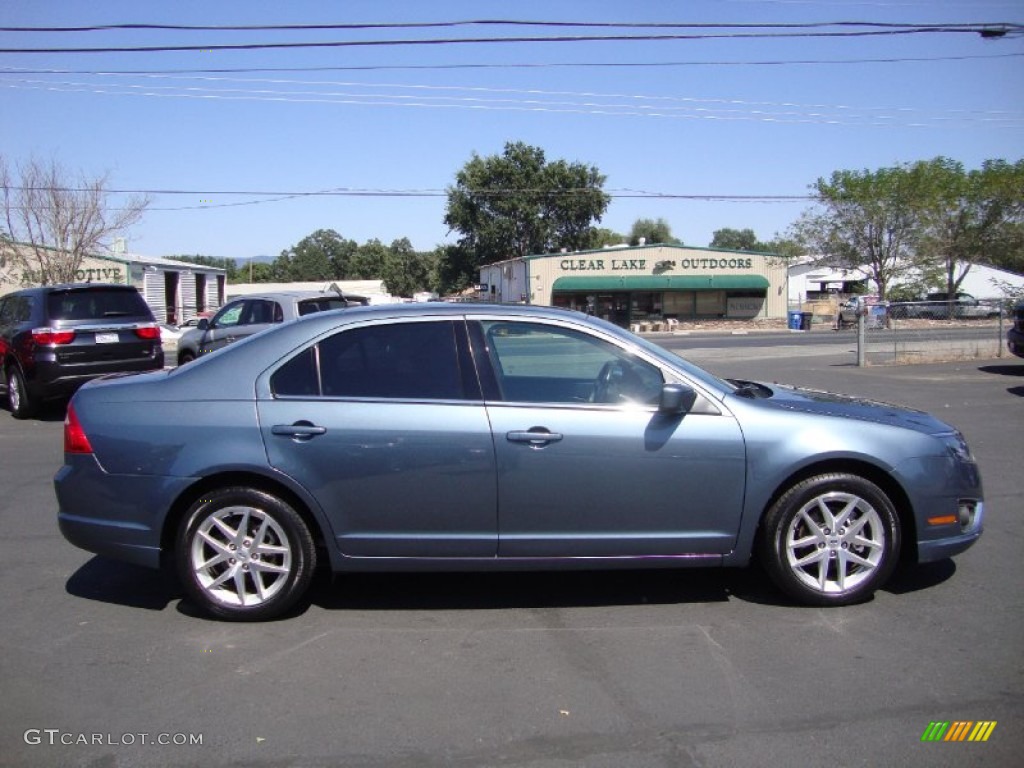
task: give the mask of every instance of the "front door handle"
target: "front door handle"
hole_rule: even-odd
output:
[[[302,442],[307,441],[316,436],[325,434],[327,430],[325,427],[315,425],[307,421],[299,421],[289,425],[273,425],[270,432],[274,435],[290,437],[297,442]]]
[[[551,432],[545,428],[539,427],[534,427],[524,431],[511,431],[506,434],[506,438],[510,442],[524,443],[528,444],[532,447],[538,448],[543,447],[551,443],[560,441],[564,438],[562,434]]]

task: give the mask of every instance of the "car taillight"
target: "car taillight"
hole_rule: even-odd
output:
[[[161,338],[160,329],[156,326],[143,326],[135,329],[135,333],[139,338],[147,340],[157,340]]]
[[[64,424],[64,449],[65,453],[77,454],[92,454],[93,450],[84,430],[79,421],[72,405],[69,404]]]
[[[36,329],[31,332],[33,342],[38,345],[62,345],[71,343],[75,337],[75,332],[70,330],[62,331],[56,331],[48,329]]]

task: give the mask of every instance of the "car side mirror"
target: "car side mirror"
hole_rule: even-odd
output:
[[[696,401],[697,394],[694,389],[686,385],[678,383],[667,383],[662,386],[658,409],[660,413],[671,415],[680,415],[689,412]]]
[[[197,323],[196,328],[201,331],[207,330],[210,326],[209,320],[205,318],[201,318]]]

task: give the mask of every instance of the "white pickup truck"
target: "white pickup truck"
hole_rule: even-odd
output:
[[[910,318],[947,319],[981,319],[998,317],[1000,313],[999,307],[994,304],[981,303],[978,299],[967,293],[958,292],[951,299],[949,293],[940,292],[928,294],[923,301],[908,303],[900,307],[902,316]]]

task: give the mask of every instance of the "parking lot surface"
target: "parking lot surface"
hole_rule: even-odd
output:
[[[68,545],[58,533],[51,479],[61,462],[61,413],[21,423],[0,412],[0,600],[4,609],[0,635],[0,764],[14,766],[508,766],[1019,765],[1024,739],[1024,572],[1020,566],[1024,499],[1024,361],[999,360],[892,368],[855,368],[846,356],[731,356],[716,350],[694,350],[691,358],[717,373],[840,391],[929,410],[964,431],[978,459],[986,486],[986,533],[975,547],[953,560],[902,571],[869,603],[841,609],[800,608],[787,603],[758,569],[551,574],[357,575],[318,581],[309,607],[284,621],[250,625],[218,623],[199,618],[159,574],[89,555]],[[921,741],[931,722],[997,722],[984,743]]]

